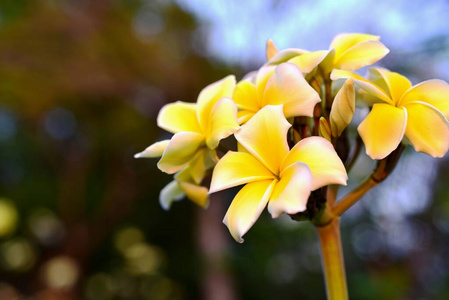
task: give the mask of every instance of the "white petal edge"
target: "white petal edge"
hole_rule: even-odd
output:
[[[150,158],[161,157],[163,153],[168,145],[170,141],[171,140],[164,140],[155,143],[146,148],[145,150],[134,155],[134,158]]]
[[[161,207],[165,210],[169,210],[173,202],[177,201],[182,200],[185,196],[184,192],[181,190],[176,180],[173,180],[162,189],[159,196],[159,200]]]
[[[242,237],[255,223],[266,206],[275,186],[276,182],[275,180],[267,180],[263,181],[253,182],[244,186],[237,194],[233,200],[224,218],[223,222],[228,228],[231,234],[237,242],[241,243],[244,241]]]

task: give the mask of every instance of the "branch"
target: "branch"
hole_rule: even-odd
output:
[[[347,161],[346,166],[347,173],[349,173],[358,157],[361,151],[362,147],[362,140],[360,136],[358,135],[357,135],[355,148],[354,149]]]
[[[351,207],[367,192],[372,188],[381,182],[385,180],[394,169],[404,149],[404,145],[400,144],[397,149],[388,156],[378,162],[376,167],[372,174],[364,181],[354,190],[347,195],[340,201],[333,206],[333,212],[336,216],[340,216]]]

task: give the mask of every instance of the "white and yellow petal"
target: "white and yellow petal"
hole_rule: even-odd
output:
[[[240,125],[244,124],[254,116],[257,111],[256,112],[247,110],[240,110],[239,112],[238,110],[237,116],[238,122]]]
[[[284,176],[283,172],[285,172],[287,168],[297,162],[301,162],[307,164],[312,174],[312,185],[311,189],[315,190],[321,187],[331,184],[335,184],[346,185],[347,179],[348,179],[345,167],[335,151],[331,143],[327,140],[321,137],[310,137],[301,140],[292,148],[282,163],[281,170],[281,177]]]
[[[407,112],[403,107],[399,108],[391,105],[380,103],[376,103],[364,121],[358,126],[358,131],[365,145],[367,154],[373,159],[383,159],[396,149],[402,140],[405,132],[407,121]]]
[[[206,208],[208,207],[209,201],[208,189],[206,187],[198,185],[193,183],[180,181],[181,182],[178,182],[180,188],[185,194],[187,198],[201,207]]]
[[[192,176],[191,169],[188,167],[182,170],[175,175],[175,179],[179,187],[189,200],[204,208],[207,208],[209,201],[208,189],[207,188],[196,183],[195,182]]]
[[[257,105],[260,109],[263,105],[262,101],[266,86],[269,80],[273,74],[275,70],[276,66],[272,65],[265,65],[260,68],[257,73],[255,87],[256,85]]]
[[[334,137],[339,137],[343,131],[350,123],[353,117],[355,109],[355,91],[353,81],[351,77],[350,79],[346,80],[342,87],[337,94],[332,104],[330,115],[331,132]]]
[[[162,189],[159,196],[159,200],[161,207],[165,210],[169,210],[173,202],[181,200],[185,195],[184,193],[179,186],[176,180],[173,180]]]
[[[191,177],[194,183],[199,184],[202,182],[208,170],[215,166],[218,161],[218,158],[215,150],[211,150],[205,147],[199,149],[193,158],[188,164],[186,168],[190,174]]]
[[[396,105],[400,100],[404,93],[412,87],[411,82],[404,76],[398,73],[389,71],[389,70],[382,68],[370,68],[368,74],[368,79],[373,82],[377,83],[379,86],[386,87],[384,90],[388,92],[391,98]]]
[[[184,131],[188,131],[200,133],[201,131],[198,121],[196,113],[197,105],[193,103],[189,103],[178,101],[177,102],[168,104],[163,107],[158,114],[157,123],[159,127],[173,133],[176,133]]]
[[[158,163],[158,167],[160,170],[169,174],[173,174],[177,172],[187,165],[195,155],[201,146],[204,146],[204,136],[200,134],[192,132],[179,132],[173,136],[166,148],[163,154],[161,159]]]
[[[368,40],[356,44],[345,51],[340,55],[336,56],[334,63],[334,67],[337,68],[350,71],[354,70],[373,64],[381,59],[389,53],[389,49],[384,46],[381,42],[374,40]]]
[[[449,84],[444,81],[440,80],[428,80],[414,86],[409,90],[405,93],[400,101],[400,105],[405,105],[409,103],[418,101],[427,103],[433,106],[443,113],[443,114],[448,120],[449,116]]]
[[[405,135],[415,149],[417,151],[426,153],[434,157],[442,157],[447,153],[449,146],[449,125],[447,119],[439,110],[427,103],[421,102],[414,102],[406,105],[405,107],[408,114],[408,120]]]
[[[260,162],[251,154],[244,152],[236,152],[230,151],[223,156],[214,168],[210,189],[210,193],[212,193],[240,185],[252,182],[270,179],[275,179],[275,176]]]
[[[332,80],[346,79],[352,78],[357,85],[366,92],[372,96],[380,100],[379,102],[385,102],[392,105],[394,104],[388,93],[374,83],[369,81],[361,76],[352,72],[341,70],[333,70],[330,76]]]
[[[316,103],[321,101],[319,94],[308,84],[299,68],[295,65],[291,63],[283,63],[276,67],[274,73],[269,80],[266,86],[262,101],[262,106],[269,105],[275,105],[284,104],[284,113],[286,117],[301,116],[313,116],[313,111]]]
[[[301,55],[299,55],[293,58],[287,62],[292,63],[299,67],[302,72],[305,73],[310,73],[314,69],[326,58],[330,51],[322,50],[321,51],[317,51],[305,53]]]
[[[164,154],[163,153],[171,140],[162,140],[164,141],[160,141],[153,144],[148,147],[143,151],[134,155],[134,158],[151,158],[160,157]]]
[[[273,41],[270,39],[267,40],[266,49],[266,56],[267,60],[269,60],[271,59],[279,52]]]
[[[275,186],[276,182],[275,180],[266,180],[249,183],[245,185],[237,194],[233,200],[224,218],[223,222],[228,228],[231,234],[237,242],[241,243],[244,241],[242,237],[253,225],[255,223],[266,206]]]
[[[235,132],[240,128],[237,117],[237,107],[233,101],[229,98],[222,98],[215,104],[211,112],[206,132],[206,144],[209,149],[215,149],[218,145],[221,140],[231,135]]]
[[[256,112],[260,109],[258,102],[255,84],[247,80],[239,82],[236,86],[236,88],[234,92],[233,99],[237,106],[239,110],[246,110]]]
[[[236,84],[236,80],[234,75],[230,75],[222,79],[209,85],[203,89],[200,93],[198,97],[197,104],[197,116],[201,129],[205,132],[208,125],[212,110],[215,104],[221,99],[225,97],[231,99],[235,89]]]
[[[235,135],[238,142],[264,165],[269,170],[274,174],[278,174],[279,170],[280,164],[288,152],[289,149],[286,136],[288,130],[291,126],[284,117],[282,105],[273,106],[269,105],[263,108],[248,121]]]
[[[293,58],[304,54],[309,53],[309,51],[301,49],[295,48],[289,48],[280,51],[270,59],[268,61],[265,65],[278,65],[282,63],[286,62]]]
[[[273,193],[270,198],[268,205],[268,210],[274,219],[275,218],[279,217],[282,213],[295,214],[306,210],[306,205],[312,189],[312,175],[309,168],[305,163],[297,162],[285,169],[281,176],[280,181],[276,183]]]
[[[338,56],[340,56],[346,51],[357,44],[361,43],[361,42],[373,40],[374,41],[379,41],[381,37],[377,36],[368,34],[352,33],[343,33],[335,36],[330,45],[330,49],[335,49],[337,57]]]

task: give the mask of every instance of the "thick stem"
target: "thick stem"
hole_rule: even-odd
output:
[[[320,241],[321,257],[323,269],[325,276],[327,294],[328,300],[344,300],[348,298],[345,269],[340,235],[339,218],[335,218],[328,224],[324,226],[316,226]]]

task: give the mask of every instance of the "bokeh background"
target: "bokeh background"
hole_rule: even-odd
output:
[[[310,50],[327,49],[333,36],[341,32],[363,32],[380,35],[391,52],[379,65],[404,73],[415,83],[432,78],[449,79],[449,1],[390,1],[274,0],[270,1],[200,0],[0,0],[0,299],[225,299],[325,299],[325,293],[316,236],[311,224],[296,223],[285,217],[272,221],[266,212],[247,235],[243,245],[234,241],[221,221],[233,195],[224,193],[213,196],[209,209],[205,211],[186,200],[177,203],[166,213],[158,204],[158,193],[172,178],[156,169],[156,160],[134,160],[133,155],[155,141],[169,137],[155,125],[158,110],[166,103],[178,100],[193,101],[204,86],[231,73],[240,77],[263,64],[266,39],[272,38],[280,49],[298,47]],[[385,183],[372,190],[342,218],[344,251],[351,299],[449,299],[449,158],[434,159],[407,149],[397,168]],[[350,176],[352,186],[363,179],[374,164],[362,154]],[[366,111],[360,110],[355,118],[355,124]]]

